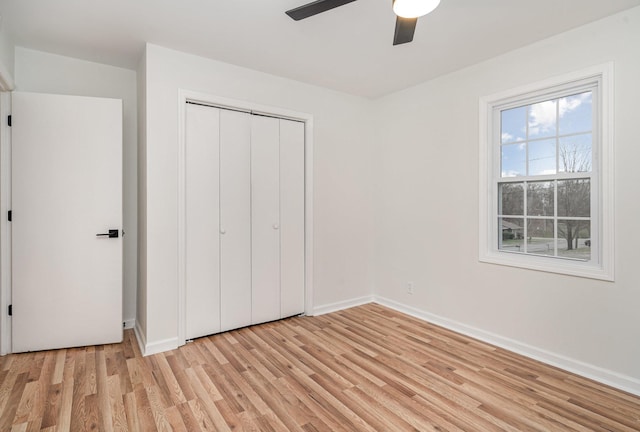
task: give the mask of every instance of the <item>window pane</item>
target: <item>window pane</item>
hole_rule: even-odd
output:
[[[552,100],[535,104],[529,105],[529,116],[528,120],[529,134],[529,138],[538,138],[556,136],[556,112],[557,100]]]
[[[558,256],[569,258],[573,258],[587,260],[591,260],[591,233],[590,235],[591,224],[589,221],[565,220],[560,220],[558,223]]]
[[[526,106],[517,108],[501,111],[501,142],[506,143],[518,141],[524,141],[526,136]]]
[[[523,143],[519,144],[502,145],[501,149],[501,177],[507,177],[524,176],[526,173],[526,145]]]
[[[534,141],[529,143],[529,168],[528,175],[551,175],[556,174],[556,139],[549,139],[551,140]]]
[[[592,165],[592,136],[589,132],[588,134],[583,134],[560,138],[559,155],[559,172],[590,172]]]
[[[590,217],[590,209],[591,205],[590,194],[590,179],[572,179],[570,180],[559,180],[557,196],[558,202],[558,217]]]
[[[555,256],[554,221],[549,219],[527,219],[527,252],[534,254]]]
[[[520,182],[518,183],[505,183],[499,184],[499,203],[498,214],[505,215],[524,215],[524,184]]]
[[[554,216],[554,182],[550,181],[545,182],[531,182],[527,184],[527,215],[532,216]]]
[[[559,99],[559,135],[572,134],[582,132],[590,132],[592,129],[592,92],[588,91],[583,93],[566,97]]]
[[[520,252],[524,252],[524,219],[512,218],[499,218],[498,221],[499,225],[498,232],[500,233],[499,244],[499,249],[505,251]]]

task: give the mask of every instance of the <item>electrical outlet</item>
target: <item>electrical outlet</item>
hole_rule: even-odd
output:
[[[414,294],[414,282],[410,281],[408,281],[407,284],[407,293],[411,295]]]

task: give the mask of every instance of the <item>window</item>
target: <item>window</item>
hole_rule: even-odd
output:
[[[480,147],[480,261],[613,281],[613,209],[611,140],[609,134],[611,129],[611,64],[578,73],[480,99]]]

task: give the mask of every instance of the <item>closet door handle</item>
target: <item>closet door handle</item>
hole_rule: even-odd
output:
[[[273,223],[273,228],[274,230],[278,230],[279,228],[279,226],[276,222],[274,225]]]
[[[220,234],[224,234],[222,235],[226,234],[226,230],[222,228],[220,228]]]

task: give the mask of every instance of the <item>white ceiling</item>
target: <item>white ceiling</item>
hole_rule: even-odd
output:
[[[4,30],[18,46],[134,69],[147,42],[353,94],[373,98],[402,89],[623,10],[640,5],[640,0],[445,0],[433,13],[419,19],[414,41],[407,45],[392,46],[395,18],[391,8],[392,0],[360,0],[296,23],[284,14],[285,10],[305,4],[306,0],[0,0],[0,13]]]

